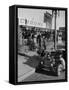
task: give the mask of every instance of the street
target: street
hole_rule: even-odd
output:
[[[61,76],[57,77],[59,76],[52,76],[50,72],[50,75],[49,72],[43,72],[45,73],[40,72],[42,73],[36,73],[35,71],[35,73],[25,79],[24,81],[36,81],[49,80],[58,80],[65,79],[65,73],[63,72]]]
[[[32,71],[28,76],[28,73],[27,73],[27,75],[25,75],[25,78],[23,77],[21,79],[18,80],[22,82],[26,82],[26,81],[41,81],[41,80],[61,80],[61,79],[65,79],[65,72],[62,72],[61,75],[59,77],[54,75],[55,75],[51,72],[50,71],[43,71],[43,70],[39,71],[36,72],[36,68],[40,60],[42,59],[38,56],[36,52],[30,51],[29,52],[28,51],[25,54],[24,49],[26,48],[24,47],[24,49],[21,48],[21,49],[23,52],[18,54],[18,75],[19,77],[23,75],[23,73],[28,72],[30,70]],[[26,69],[25,69],[25,66],[26,66]],[[19,76],[19,75],[21,75]],[[23,79],[22,79],[23,78]]]

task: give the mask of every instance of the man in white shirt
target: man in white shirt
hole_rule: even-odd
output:
[[[60,60],[63,66],[64,67],[62,67],[64,71],[65,69],[65,61],[63,57],[61,56],[63,55],[58,56],[60,57]]]

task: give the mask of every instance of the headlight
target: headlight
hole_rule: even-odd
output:
[[[43,61],[41,61],[41,64],[43,64]]]

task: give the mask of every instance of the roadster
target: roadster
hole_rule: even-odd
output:
[[[41,56],[41,59],[37,67],[36,66],[36,70],[40,70],[38,69],[48,71],[52,71],[55,75],[60,76],[62,71],[66,68],[64,68],[65,66],[63,65],[65,65],[65,61],[63,57],[64,53],[62,50],[58,50],[47,52],[49,51],[40,50],[36,52]],[[63,59],[64,61],[64,62],[62,61]]]

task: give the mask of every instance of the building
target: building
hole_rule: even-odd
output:
[[[44,12],[43,10],[34,9],[34,10],[33,9],[23,9],[23,8],[20,8],[18,9],[18,31],[19,33],[18,33],[18,38],[20,38],[20,39],[17,39],[21,41],[18,41],[19,44],[21,45],[22,44],[22,39],[21,38],[22,38],[22,34],[24,32],[24,28],[26,28],[26,30],[32,31],[35,30],[35,31],[40,31],[41,33],[42,31],[49,31],[49,33],[51,28],[52,28],[52,17],[51,14],[48,11],[45,10]],[[35,29],[34,29],[35,28]],[[20,34],[20,35],[19,35]]]

